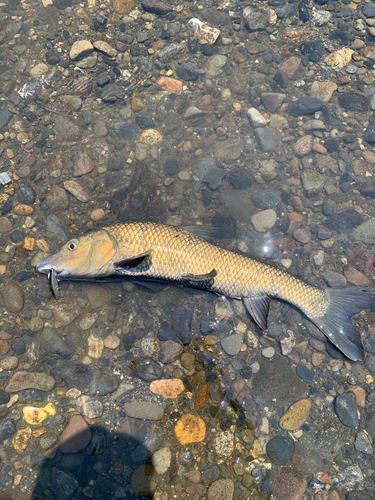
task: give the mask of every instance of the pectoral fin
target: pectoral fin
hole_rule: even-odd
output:
[[[267,318],[269,310],[270,299],[266,294],[258,296],[243,298],[244,305],[252,317],[259,327],[263,330],[267,330]]]
[[[134,268],[138,266],[147,258],[151,256],[151,250],[148,250],[148,251],[142,254],[135,256],[116,262],[113,263],[114,267],[118,269],[123,268]]]
[[[182,281],[197,282],[201,282],[208,281],[216,277],[217,276],[217,272],[214,268],[212,271],[206,274],[199,275],[187,274],[184,275],[179,278]]]

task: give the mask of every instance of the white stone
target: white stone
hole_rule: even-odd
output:
[[[261,113],[255,108],[250,108],[247,112],[248,118],[251,124],[254,128],[263,127],[267,126],[267,121]]]
[[[158,474],[162,474],[166,473],[170,466],[171,462],[171,452],[169,448],[165,447],[158,450],[153,454],[152,459],[152,464],[156,473]]]

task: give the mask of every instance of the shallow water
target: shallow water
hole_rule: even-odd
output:
[[[375,128],[374,115],[375,7],[367,2],[265,3],[172,3],[120,1],[99,3],[64,0],[24,1],[0,2],[0,246],[1,315],[0,348],[0,498],[15,499],[228,499],[369,499],[374,497],[373,467],[375,346],[372,310],[362,311],[353,321],[362,334],[366,355],[365,363],[353,363],[343,357],[299,311],[284,303],[271,301],[267,332],[260,331],[239,301],[176,287],[120,281],[60,283],[60,299],[53,299],[47,277],[35,272],[37,261],[58,250],[67,239],[120,221],[149,220],[177,225],[202,225],[216,244],[271,262],[317,286],[372,286],[373,277]],[[193,16],[222,32],[214,45],[199,42],[187,23]]]

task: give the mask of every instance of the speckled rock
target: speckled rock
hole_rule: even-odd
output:
[[[49,375],[42,372],[34,373],[32,372],[20,371],[13,374],[9,379],[5,385],[5,390],[7,393],[16,392],[27,389],[36,389],[42,391],[50,391],[54,388],[55,384],[55,380]]]
[[[2,301],[4,306],[7,311],[13,313],[17,313],[21,312],[24,306],[24,293],[21,287],[17,283],[9,282],[1,289],[1,295]]]
[[[290,469],[284,468],[276,473],[272,481],[271,490],[274,496],[279,500],[302,500],[305,491],[307,486],[307,482],[305,478],[297,472]]]
[[[212,483],[209,488],[207,494],[209,500],[232,500],[234,492],[234,483],[232,479],[229,478],[225,479],[220,479]]]
[[[354,428],[358,426],[359,422],[358,418],[357,411],[356,397],[354,393],[350,392],[346,392],[336,397],[335,404],[335,411],[342,424],[348,427]]]
[[[300,428],[304,423],[307,419],[310,413],[311,408],[311,404],[310,400],[306,399],[302,399],[293,404],[282,416],[279,423],[280,427],[288,431],[294,431]]]

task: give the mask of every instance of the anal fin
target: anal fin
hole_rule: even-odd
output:
[[[214,268],[212,271],[206,274],[199,275],[187,274],[180,276],[180,281],[199,282],[209,281],[217,276],[217,272]]]
[[[266,295],[261,295],[257,296],[249,297],[243,299],[244,304],[249,313],[257,324],[263,331],[267,330],[267,318],[269,310],[270,298]]]

